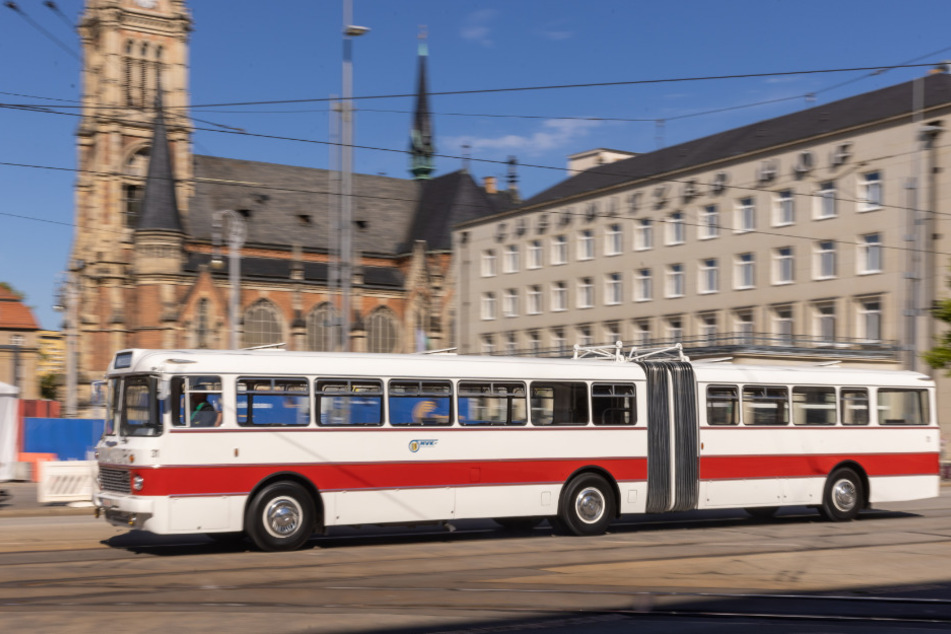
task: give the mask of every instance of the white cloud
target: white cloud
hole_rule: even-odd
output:
[[[543,38],[554,41],[559,41],[572,38],[575,34],[570,30],[563,27],[567,22],[563,20],[559,20],[542,25],[536,32]]]
[[[600,121],[552,119],[544,122],[541,129],[527,136],[512,134],[495,137],[478,137],[467,135],[447,138],[440,142],[441,147],[452,148],[448,153],[458,152],[464,145],[468,145],[472,152],[488,151],[517,153],[529,156],[564,148],[588,135],[590,130],[601,125]]]
[[[466,18],[465,23],[460,31],[460,36],[464,39],[475,42],[487,48],[494,46],[494,42],[491,37],[491,31],[488,24],[496,17],[497,11],[490,9],[486,9],[471,13]]]

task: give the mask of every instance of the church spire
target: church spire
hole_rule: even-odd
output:
[[[411,136],[410,150],[411,158],[411,171],[416,180],[429,180],[434,169],[434,163],[433,159],[435,152],[431,117],[428,104],[428,98],[426,64],[428,53],[425,28],[421,28],[419,36],[418,59],[418,81],[415,110]]]
[[[144,195],[137,230],[158,230],[183,232],[180,215],[177,204],[175,181],[163,110],[161,82],[157,88],[155,103],[156,116],[153,128],[153,134]]]

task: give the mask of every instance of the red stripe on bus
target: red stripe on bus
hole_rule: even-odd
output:
[[[819,476],[824,477],[838,464],[851,460],[860,465],[870,477],[920,475],[939,475],[939,453],[897,453],[893,454],[873,454],[855,455],[835,454],[813,455],[761,455],[703,456],[700,460],[700,480],[721,480],[751,478],[793,478]]]
[[[489,485],[561,484],[577,469],[590,466],[601,467],[618,481],[645,481],[647,477],[647,458],[619,458],[603,460],[580,459],[499,461],[368,463],[275,466],[271,465],[188,467],[159,467],[152,469],[133,469],[144,480],[143,489],[136,494],[158,496],[246,494],[261,481],[272,474],[284,472],[299,474],[311,480],[321,491],[451,487]]]

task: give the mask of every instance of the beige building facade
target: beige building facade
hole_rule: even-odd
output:
[[[464,353],[570,354],[572,345],[630,344],[659,345],[677,342],[706,356],[760,352],[759,356],[813,361],[872,362],[936,374],[920,360],[941,327],[929,314],[934,301],[948,296],[948,266],[951,255],[951,159],[945,127],[951,123],[951,75],[933,73],[921,79],[605,165],[593,167],[529,199],[519,209],[457,226],[454,235],[459,284],[459,349]],[[951,402],[951,382],[938,375],[942,402]]]

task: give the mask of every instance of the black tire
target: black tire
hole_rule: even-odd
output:
[[[294,550],[302,546],[313,533],[315,525],[315,510],[311,497],[303,487],[293,482],[277,482],[269,485],[256,494],[247,508],[245,516],[245,529],[254,544],[260,549],[266,551],[285,551]]]
[[[507,518],[495,518],[493,521],[506,531],[515,532],[528,532],[532,530],[542,522],[542,518],[532,517],[511,517]]]
[[[557,531],[580,536],[603,534],[616,514],[616,503],[613,491],[603,477],[593,474],[583,474],[570,481],[563,490],[560,498],[558,516],[552,524]]]
[[[779,507],[749,507],[744,509],[749,515],[758,520],[766,520],[775,516],[779,509]]]
[[[864,506],[865,498],[864,488],[861,478],[850,468],[841,468],[831,474],[826,483],[823,495],[823,502],[819,509],[822,516],[828,521],[848,521],[856,518],[859,512]]]

